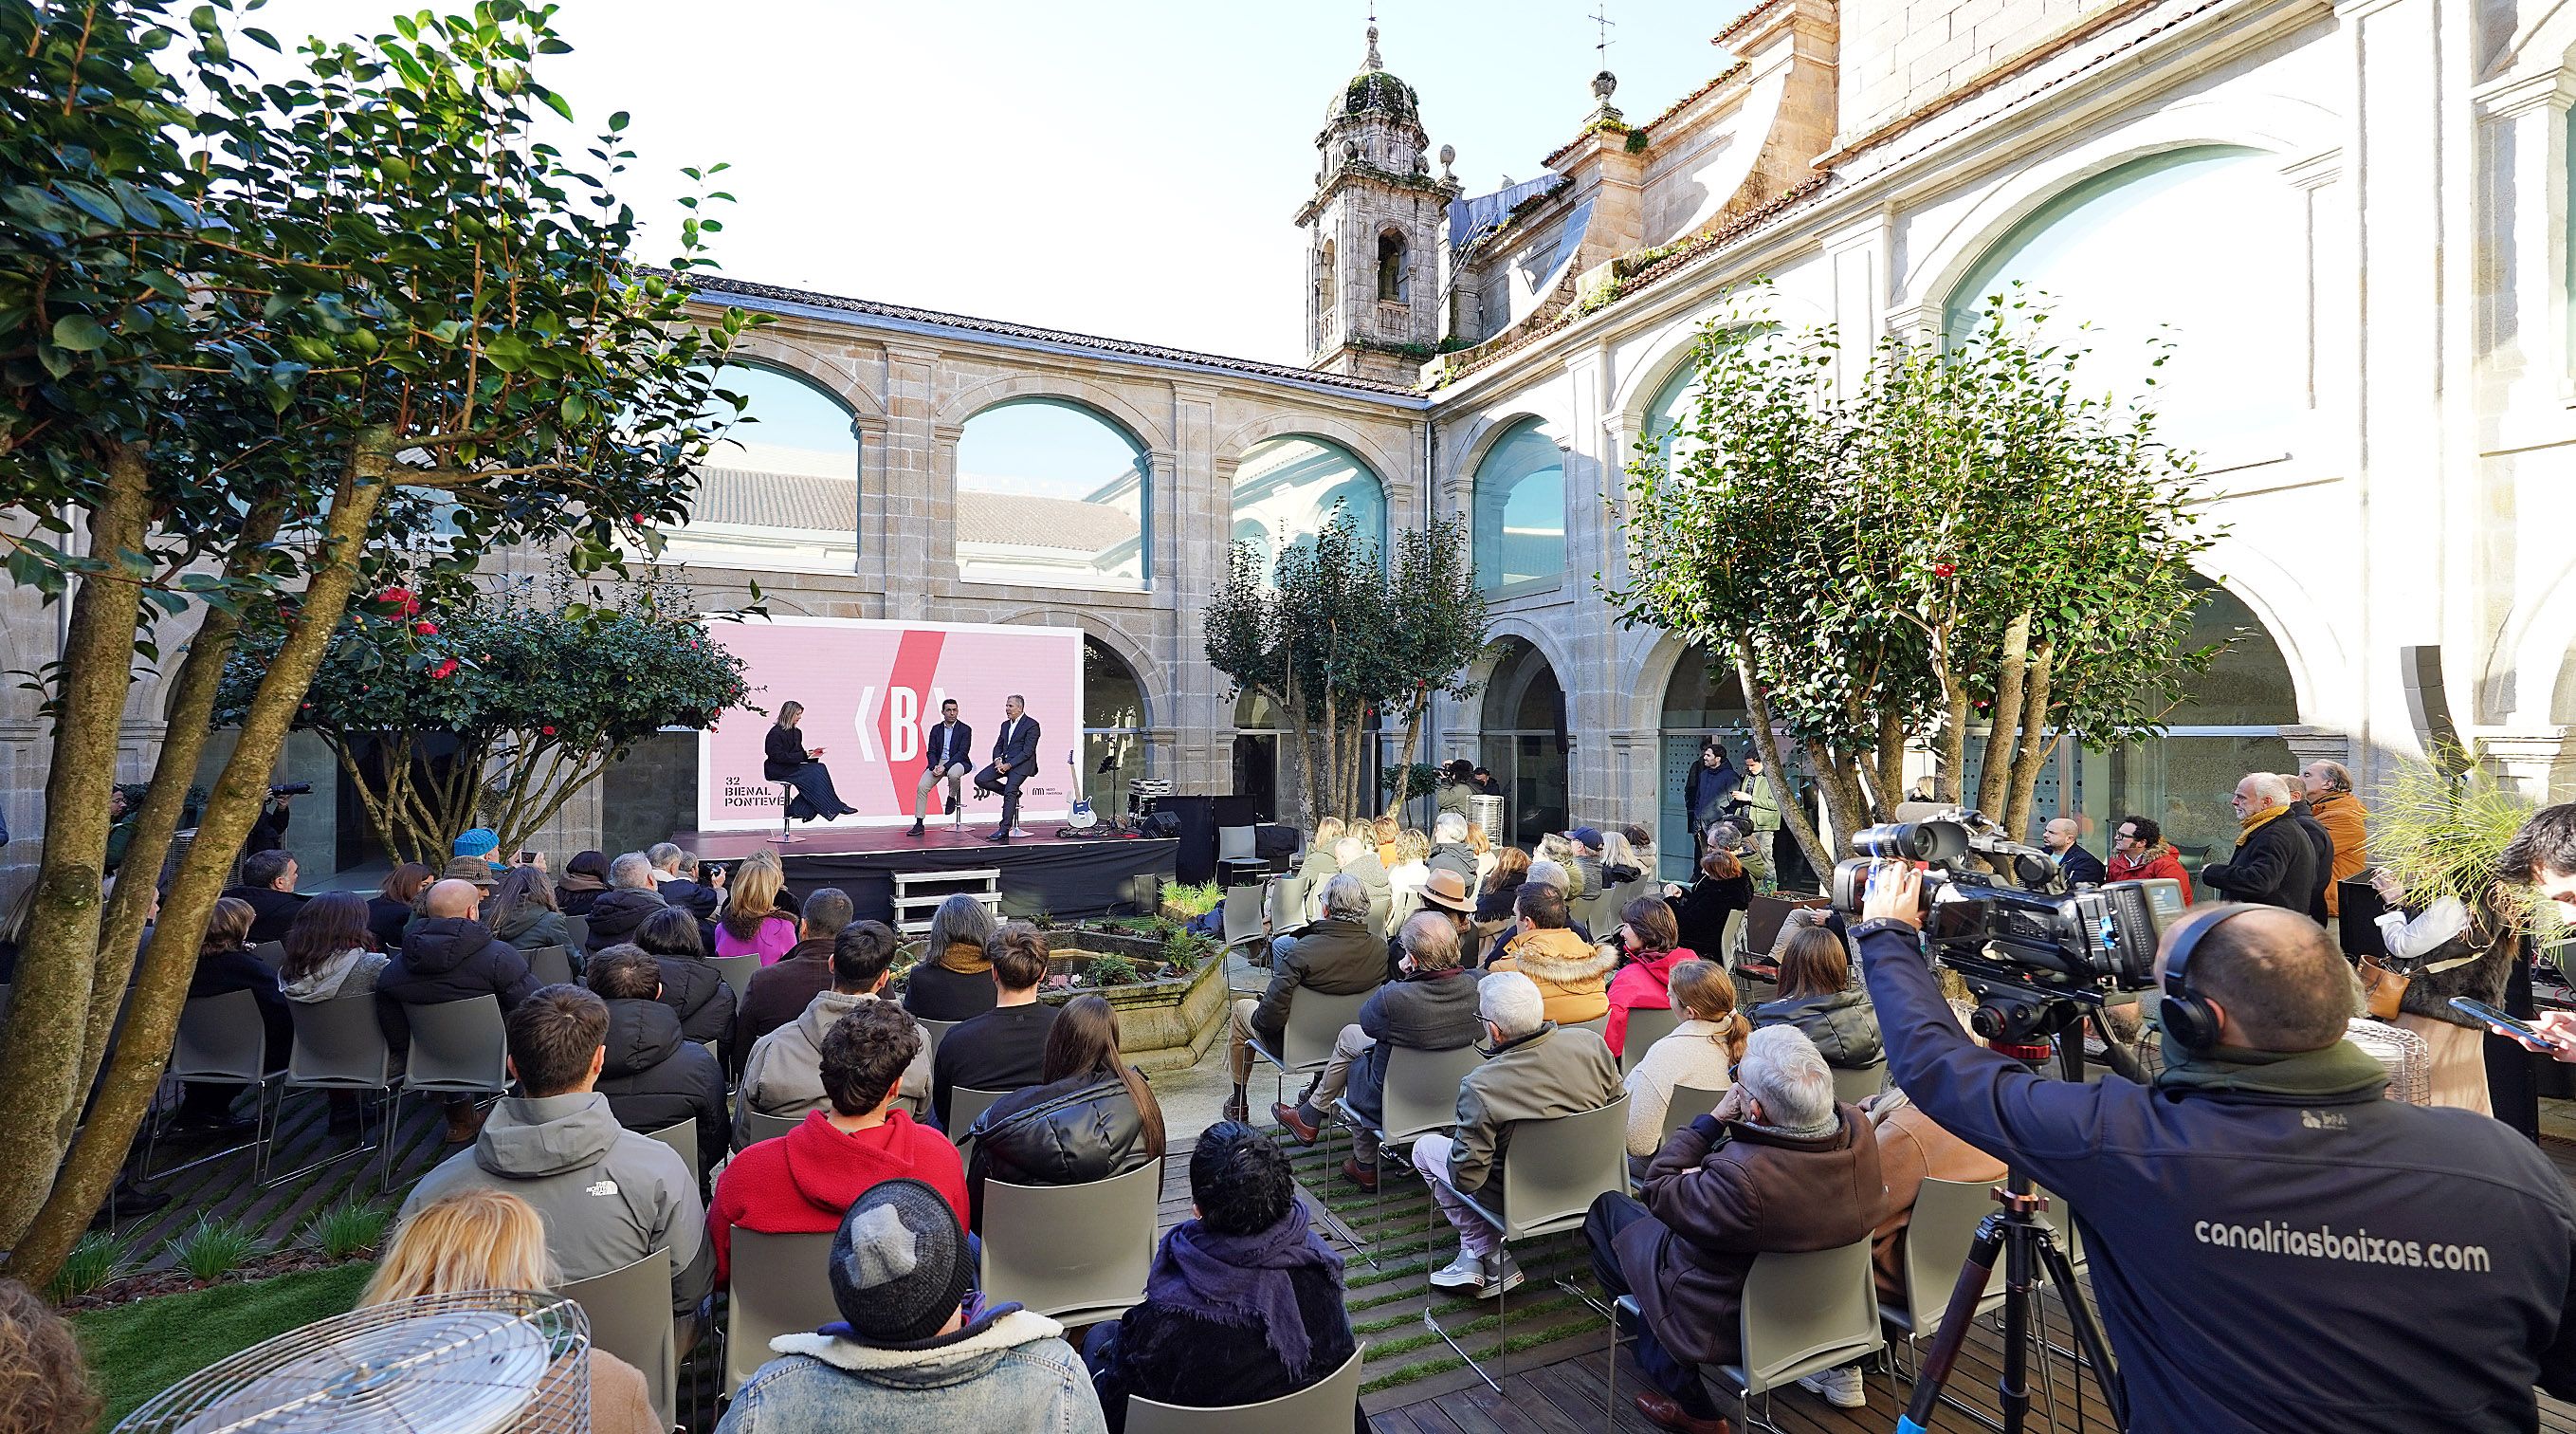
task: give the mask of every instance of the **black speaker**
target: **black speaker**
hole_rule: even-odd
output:
[[[1149,818],[1169,818],[1178,825],[1172,833],[1180,842],[1175,864],[1175,877],[1179,882],[1193,884],[1210,881],[1217,875],[1217,797],[1172,795],[1151,798],[1148,805]]]

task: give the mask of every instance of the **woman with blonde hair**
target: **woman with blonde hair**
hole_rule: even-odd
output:
[[[1391,816],[1379,816],[1368,823],[1368,832],[1383,865],[1390,869],[1398,864],[1397,842],[1401,829],[1397,821]]]
[[[1395,843],[1395,861],[1387,866],[1391,911],[1387,934],[1392,935],[1414,908],[1414,898],[1428,882],[1430,871],[1428,863],[1432,846],[1427,834],[1417,828],[1405,828],[1399,834]]]
[[[798,919],[781,904],[784,872],[776,853],[764,847],[739,863],[730,879],[728,908],[717,922],[714,954],[722,958],[758,954],[764,967],[775,963],[793,949],[798,939]]]
[[[1684,1016],[1674,1030],[1655,1042],[1625,1077],[1630,1100],[1626,1131],[1627,1153],[1642,1160],[1660,1149],[1668,1106],[1678,1086],[1721,1092],[1732,1084],[1732,1071],[1743,1056],[1753,1026],[1738,1006],[1737,990],[1726,972],[1713,961],[1692,959],[1672,967],[1669,984],[1672,1008]]]
[[[1468,827],[1468,844],[1475,857],[1475,870],[1471,890],[1480,892],[1499,863],[1499,855],[1493,842],[1480,823],[1471,822]]]
[[[1300,866],[1299,875],[1307,884],[1309,889],[1319,889],[1322,882],[1338,872],[1339,867],[1332,848],[1346,835],[1347,827],[1342,817],[1326,816],[1318,821]]]
[[[492,1289],[547,1293],[558,1278],[541,1218],[525,1200],[503,1191],[473,1188],[422,1206],[396,1228],[379,1266],[357,1302],[362,1308],[423,1296]],[[664,1434],[641,1370],[595,1347],[589,1353],[589,1429],[599,1434]]]

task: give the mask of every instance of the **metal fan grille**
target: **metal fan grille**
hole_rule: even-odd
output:
[[[117,1426],[119,1434],[291,1434],[327,1430],[340,1434],[571,1434],[589,1429],[589,1327],[580,1305],[560,1296],[508,1290],[483,1290],[428,1296],[359,1310],[304,1326],[225,1359],[164,1391]]]

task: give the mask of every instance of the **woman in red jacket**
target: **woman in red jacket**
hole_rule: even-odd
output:
[[[2193,900],[2192,884],[2174,848],[2162,842],[2160,824],[2145,817],[2132,815],[2121,818],[2115,831],[2112,855],[2106,867],[2109,882],[2165,878],[2178,880],[2185,904]]]
[[[1677,923],[1670,904],[1657,897],[1641,897],[1629,903],[1621,912],[1622,924],[1615,933],[1625,961],[1608,986],[1607,1043],[1614,1058],[1621,1054],[1630,1010],[1638,1007],[1671,1008],[1669,984],[1673,967],[1698,958],[1692,949],[1680,946]]]

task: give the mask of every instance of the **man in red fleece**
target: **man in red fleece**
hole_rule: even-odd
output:
[[[736,1155],[717,1183],[708,1221],[719,1287],[729,1279],[730,1234],[735,1227],[771,1233],[832,1232],[863,1192],[882,1182],[907,1176],[928,1183],[950,1202],[964,1226],[969,1198],[957,1149],[939,1132],[916,1124],[905,1110],[896,1108],[901,1076],[918,1052],[919,1030],[911,1015],[892,1002],[864,1001],[829,1029],[820,1051],[820,1072],[832,1108],[808,1112],[802,1124],[783,1136],[754,1143]]]

